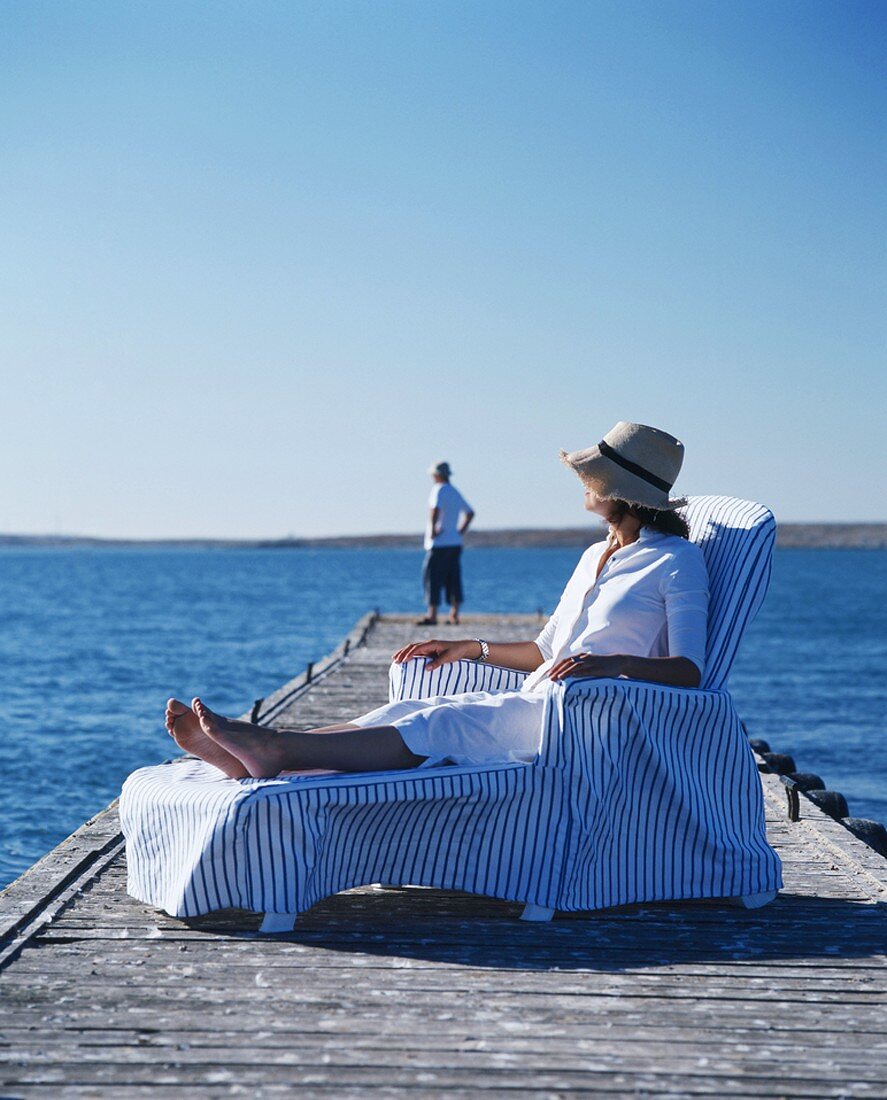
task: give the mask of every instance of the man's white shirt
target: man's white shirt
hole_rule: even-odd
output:
[[[428,500],[429,516],[427,523],[424,545],[425,550],[442,547],[457,547],[462,545],[462,537],[459,531],[460,519],[462,515],[472,511],[470,505],[451,483],[434,483]],[[437,535],[432,530],[430,514],[432,509],[437,509],[439,513],[437,523]]]

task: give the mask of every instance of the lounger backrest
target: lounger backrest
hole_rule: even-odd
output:
[[[710,590],[709,622],[704,689],[724,689],[744,631],[758,612],[768,588],[776,526],[773,514],[761,504],[723,496],[699,496],[690,498],[684,513],[690,527],[690,538],[703,549],[709,576]]]

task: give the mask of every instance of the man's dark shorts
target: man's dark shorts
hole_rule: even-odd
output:
[[[424,561],[422,575],[426,603],[430,606],[439,606],[441,589],[444,590],[446,601],[450,605],[463,602],[460,562],[462,547],[438,547],[427,551]]]

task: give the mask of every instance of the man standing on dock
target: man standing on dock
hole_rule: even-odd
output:
[[[437,612],[442,587],[450,609],[449,622],[456,625],[459,621],[459,609],[463,599],[461,576],[462,537],[467,530],[475,514],[465,499],[450,482],[451,470],[447,462],[441,461],[428,470],[434,482],[428,501],[429,512],[424,545],[426,552],[423,567],[423,585],[428,608],[426,617],[418,621],[418,625],[434,625],[437,621]]]

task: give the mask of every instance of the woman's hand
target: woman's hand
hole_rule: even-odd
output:
[[[641,680],[675,687],[698,688],[702,680],[700,670],[693,660],[681,656],[671,657],[641,658],[623,654],[599,656],[583,653],[559,661],[548,673],[550,680],[557,681],[573,677],[616,678],[622,677],[633,680]]]
[[[470,639],[455,641],[446,641],[433,639],[428,641],[408,644],[393,655],[394,662],[402,664],[414,658],[423,657],[432,658],[426,662],[426,667],[429,671],[450,663],[463,659],[477,659],[480,655],[480,647],[477,641]]]
[[[594,655],[581,653],[563,659],[555,664],[550,670],[548,674],[551,681],[560,681],[566,678],[577,677],[616,678],[624,673],[624,659],[622,655]]]

